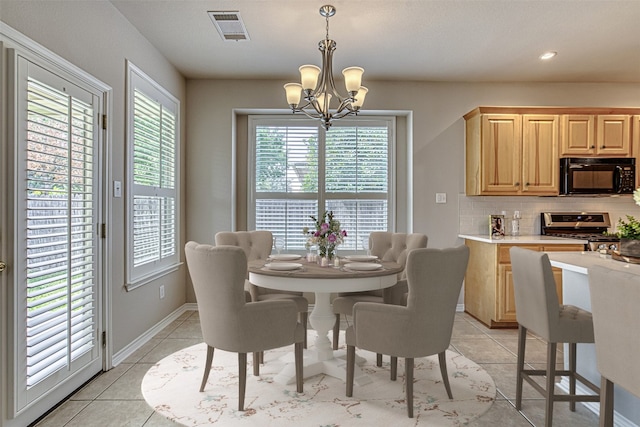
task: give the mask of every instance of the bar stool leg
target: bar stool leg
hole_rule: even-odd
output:
[[[557,343],[548,342],[547,348],[548,346],[547,365],[547,373],[546,396],[545,421],[545,427],[552,427],[553,411],[555,392],[555,383],[556,361],[556,357]]]
[[[523,383],[522,372],[524,368],[525,353],[526,341],[526,333],[527,329],[523,326],[519,325],[518,343],[517,362],[517,371],[516,394],[516,409],[521,411],[522,403],[522,395]]]
[[[577,352],[576,354],[577,347],[577,343],[569,343],[569,368],[570,372],[569,381],[569,387],[570,395],[576,395],[576,362]],[[576,403],[573,399],[570,403],[570,410],[575,413],[576,407]]]
[[[601,395],[599,423],[599,427],[613,427],[614,411],[614,383],[603,376],[601,378]]]

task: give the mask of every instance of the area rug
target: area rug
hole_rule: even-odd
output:
[[[375,366],[375,354],[362,350],[356,352],[367,360],[360,368],[373,379],[372,383],[362,386],[355,385],[352,399],[345,396],[345,382],[324,374],[304,379],[304,393],[296,393],[295,385],[282,385],[274,382],[272,377],[284,367],[283,357],[294,347],[265,352],[259,378],[252,375],[251,354],[248,358],[245,411],[238,411],[238,377],[237,354],[215,350],[209,380],[204,392],[199,392],[206,356],[206,345],[202,343],[179,351],[161,360],[146,373],[141,386],[145,400],[156,411],[172,421],[187,426],[267,426],[290,427],[311,426],[326,427],[349,426],[460,426],[478,417],[491,407],[496,395],[495,383],[486,371],[470,360],[452,351],[447,351],[447,365],[454,399],[449,401],[441,378],[437,356],[416,359],[414,375],[414,419],[408,419],[404,391],[404,359],[398,359],[398,378],[396,382],[389,381],[389,358],[385,356],[383,366],[379,368]]]

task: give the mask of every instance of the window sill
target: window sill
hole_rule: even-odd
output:
[[[167,266],[148,274],[135,279],[134,281],[128,282],[126,283],[125,287],[128,292],[147,284],[160,278],[176,271],[183,265],[183,262],[178,262],[178,263]]]

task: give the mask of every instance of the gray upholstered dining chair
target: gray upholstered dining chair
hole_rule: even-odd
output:
[[[214,349],[238,353],[239,375],[239,410],[243,412],[246,386],[246,362],[248,352],[253,352],[253,374],[259,376],[259,367],[258,354],[263,351],[295,343],[296,389],[300,394],[303,390],[303,351],[304,329],[297,321],[297,308],[295,302],[288,300],[276,300],[246,303],[244,285],[247,268],[247,259],[243,249],[232,246],[214,246],[189,242],[184,246],[188,268],[195,292],[203,337],[207,347],[206,363],[200,389],[201,393],[206,385],[213,360]]]
[[[588,271],[594,329],[597,366],[601,376],[600,427],[613,427],[614,415],[613,385],[614,383],[640,398],[640,366],[637,362],[640,352],[640,339],[637,334],[640,329],[640,312],[634,302],[640,301],[640,284],[637,277],[630,273],[593,266]]]
[[[444,385],[449,398],[453,398],[448,378],[445,353],[450,344],[457,303],[469,259],[469,250],[465,245],[454,248],[440,249],[423,248],[410,251],[407,256],[406,273],[408,288],[407,306],[360,302],[355,304],[353,310],[353,325],[346,330],[347,354],[347,370],[346,395],[350,398],[353,394],[354,367],[355,361],[355,347],[383,354],[391,355],[391,380],[396,380],[398,357],[405,357],[406,396],[408,416],[413,418],[413,373],[414,359],[437,354]]]
[[[399,275],[397,284],[389,288],[382,290],[352,293],[341,293],[332,301],[332,306],[336,319],[333,331],[333,349],[337,350],[341,315],[347,316],[352,314],[353,306],[358,302],[373,302],[400,305],[402,301],[403,296],[407,291],[406,275],[404,271]],[[428,239],[426,235],[419,233],[408,234],[404,233],[380,232],[372,232],[369,237],[371,255],[376,256],[383,261],[392,261],[402,265],[406,264],[408,250],[427,247]],[[377,356],[377,364],[381,367],[381,355]]]
[[[519,326],[517,362],[516,397],[516,409],[521,411],[523,380],[525,380],[545,398],[545,427],[552,427],[554,401],[570,401],[570,410],[575,411],[575,402],[596,402],[600,400],[598,387],[576,372],[576,359],[577,343],[594,343],[594,334],[592,316],[590,312],[571,305],[560,305],[557,294],[556,285],[548,255],[545,253],[513,246],[510,250],[517,319]],[[546,370],[524,369],[527,330],[532,332],[547,342],[547,359]],[[569,370],[556,370],[556,352],[558,343],[569,343]],[[569,394],[555,394],[555,380],[557,376],[567,376],[569,380]],[[597,394],[576,394],[576,379],[580,382]],[[534,376],[546,376],[546,389],[534,380]]]
[[[245,252],[248,261],[259,260],[267,260],[271,253],[273,242],[273,237],[271,232],[266,230],[258,230],[254,231],[218,232],[215,236],[215,241],[216,245],[228,245],[241,247]],[[306,335],[308,319],[308,301],[301,292],[292,292],[268,289],[256,286],[249,282],[247,273],[246,288],[251,294],[252,301],[264,301],[274,299],[289,299],[293,300],[298,308],[299,319],[305,330],[304,348],[307,348],[307,340]]]

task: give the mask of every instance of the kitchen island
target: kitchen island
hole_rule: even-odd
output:
[[[613,270],[632,272],[638,276],[638,283],[640,287],[640,266],[615,260],[595,252],[548,252],[552,266],[562,269],[563,296],[564,304],[570,304],[591,311],[591,302],[589,289],[588,268],[597,265]],[[615,412],[615,426],[640,426],[640,399],[632,395],[616,385],[614,398]],[[585,377],[596,384],[600,384],[600,375],[597,369],[594,344],[578,344],[577,357],[577,371]],[[599,406],[595,403],[590,403],[585,405],[598,414]],[[629,363],[637,363],[638,355],[630,355]],[[568,349],[565,343],[565,366],[568,367]],[[564,378],[561,387],[568,391],[568,382]],[[621,301],[621,304],[638,304],[640,301]],[[610,284],[615,287],[615,282]],[[636,339],[640,339],[639,334]]]
[[[511,247],[516,246],[536,251],[579,251],[584,249],[587,240],[562,238],[540,235],[506,236],[500,239],[492,238],[488,235],[476,235],[460,234],[459,237],[465,240],[465,245],[469,247],[470,253],[469,263],[465,277],[464,292],[464,301],[465,311],[491,328],[517,327],[512,275],[509,251]],[[558,293],[562,302],[561,270],[557,269],[554,272],[558,286]]]

